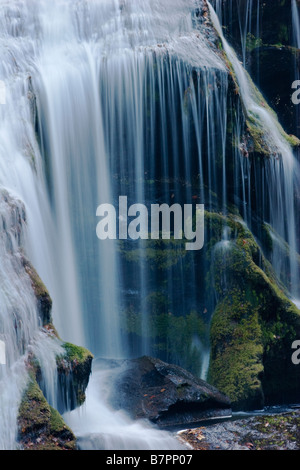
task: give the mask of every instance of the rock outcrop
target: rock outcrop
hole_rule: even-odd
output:
[[[210,232],[220,241],[214,243],[212,252],[211,277],[217,297],[217,304],[212,318],[211,331],[211,357],[208,381],[231,398],[233,409],[259,409],[269,404],[298,402],[299,398],[300,369],[292,363],[291,357],[292,353],[291,346],[294,340],[300,336],[300,313],[296,306],[288,299],[284,287],[279,284],[269,262],[268,262],[252,234],[239,219],[230,217],[226,218],[217,214],[207,214],[207,221]],[[223,241],[221,234],[225,224],[228,228],[228,239]]]
[[[277,414],[268,414],[229,421],[224,423],[214,424],[210,426],[185,430],[179,434],[181,439],[189,443],[194,450],[255,450],[300,450],[300,435],[299,431],[300,417],[299,410],[288,410]]]
[[[57,357],[57,365],[59,389],[58,392],[58,408],[60,412],[69,411],[83,404],[85,400],[85,393],[91,372],[93,356],[88,350],[82,347],[76,346],[70,343],[63,343],[62,346],[66,353]]]
[[[126,410],[134,419],[147,419],[161,426],[183,425],[219,416],[229,416],[231,413],[230,400],[214,387],[178,366],[166,363],[158,359],[146,356],[126,361],[122,364],[122,371],[114,378],[113,389],[110,401],[114,408]]]
[[[37,383],[33,377],[29,383],[22,400],[19,411],[18,423],[19,429],[18,439],[21,450],[76,450],[76,438],[73,433],[65,423],[59,413],[49,405]]]

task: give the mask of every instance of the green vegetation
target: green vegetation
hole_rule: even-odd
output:
[[[171,238],[164,241],[161,237],[159,240],[148,240],[139,248],[134,248],[128,249],[128,243],[119,241],[119,250],[126,261],[133,263],[139,261],[147,263],[147,267],[152,270],[159,269],[166,269],[178,263],[181,259],[186,257],[187,253],[185,249],[184,240],[179,240]]]
[[[92,357],[91,353],[85,348],[78,346],[68,342],[66,342],[62,345],[66,352],[66,356],[62,356],[70,362],[75,362],[79,363],[80,362],[84,362]],[[60,359],[59,357],[58,360]]]
[[[43,326],[50,323],[52,319],[51,318],[52,301],[47,289],[34,268],[28,260],[23,256],[22,260],[24,268],[30,279],[34,293],[37,299],[39,313]]]
[[[18,439],[21,449],[30,450],[76,450],[76,439],[72,432],[65,423],[59,413],[49,405],[35,379],[31,377],[27,388],[25,392],[19,409],[18,424],[19,432]]]
[[[65,406],[74,408],[83,404],[85,400],[85,391],[90,377],[93,355],[85,348],[66,342],[61,345],[65,350],[65,354],[57,356],[57,365],[59,384],[64,398]]]
[[[247,35],[246,44],[247,51],[250,52],[254,49],[262,46],[263,44],[262,39],[258,37],[255,36],[249,32]]]
[[[298,370],[292,365],[289,352],[293,341],[300,333],[300,315],[298,310],[285,294],[276,281],[276,277],[250,231],[237,221],[228,218],[231,236],[229,243],[224,247],[215,245],[213,263],[208,280],[213,282],[218,299],[211,326],[211,361],[209,375],[210,382],[231,398],[234,409],[259,407],[266,403],[270,403],[283,396],[288,399],[289,393],[293,394],[300,376]],[[220,232],[220,224],[225,222],[220,215],[210,215],[212,231]]]

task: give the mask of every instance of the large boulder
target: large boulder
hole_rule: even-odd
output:
[[[116,375],[110,401],[114,408],[126,410],[134,419],[147,419],[161,426],[180,425],[196,422],[214,417],[221,417],[231,415],[230,400],[215,388],[182,368],[148,356],[125,361],[120,374]]]
[[[233,410],[258,409],[269,405],[299,402],[300,368],[292,362],[292,343],[300,337],[300,312],[287,296],[284,288],[279,281],[252,234],[238,218],[226,218],[217,214],[207,214],[213,233],[217,241],[212,248],[211,281],[218,301],[211,321],[211,354],[208,381],[228,396],[231,400]],[[226,223],[228,228],[228,240],[221,240],[220,233]]]

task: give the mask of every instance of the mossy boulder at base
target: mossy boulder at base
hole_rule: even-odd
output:
[[[300,337],[300,312],[289,299],[253,236],[246,226],[236,218],[224,217],[217,214],[210,214],[211,226],[216,237],[212,250],[211,282],[217,295],[217,303],[211,324],[211,357],[208,381],[231,398],[233,409],[259,409],[266,405],[299,401],[300,393],[300,369],[292,363],[292,342]],[[227,226],[229,235],[227,240],[217,239],[217,226],[222,227]]]
[[[89,381],[93,356],[87,349],[68,343],[63,343],[56,335],[56,331],[50,326],[44,329],[50,337],[50,341],[55,341],[61,343],[61,348],[64,352],[56,357],[57,371],[57,388],[53,391],[56,395],[56,409],[50,406],[47,400],[47,388],[45,388],[44,371],[37,358],[32,353],[28,358],[27,366],[30,379],[19,408],[19,441],[22,448],[38,450],[73,450],[75,446],[75,438],[70,430],[65,424],[61,414],[79,407],[85,400],[85,391]]]
[[[35,379],[31,378],[25,392],[19,409],[18,424],[18,441],[21,449],[28,450],[76,450],[76,439],[73,433],[65,423],[59,413],[49,405]]]

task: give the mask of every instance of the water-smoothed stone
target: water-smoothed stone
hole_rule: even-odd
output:
[[[299,409],[295,411],[290,411],[274,413],[266,413],[260,416],[254,416],[216,424],[209,426],[201,426],[201,428],[188,429],[179,433],[180,438],[191,445],[193,449],[198,450],[300,450],[300,435],[299,431],[300,417]]]
[[[230,399],[215,388],[182,368],[148,356],[144,356],[139,358],[125,361],[122,366],[122,372],[115,378],[113,390],[110,401],[114,408],[126,410],[134,419],[147,419],[161,426],[183,425],[219,416],[227,416],[231,414]]]

